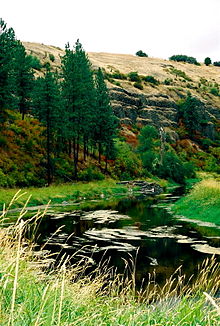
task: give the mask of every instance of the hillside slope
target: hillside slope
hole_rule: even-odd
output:
[[[198,66],[186,63],[180,63],[172,61],[154,58],[139,57],[132,55],[104,53],[88,53],[89,58],[94,68],[100,67],[103,68],[108,76],[108,80],[107,84],[109,88],[113,108],[116,115],[120,118],[123,125],[146,124],[151,124],[170,129],[177,128],[177,116],[176,103],[190,92],[194,96],[198,98],[205,104],[207,125],[206,132],[209,137],[212,132],[212,123],[220,119],[220,98],[219,94],[220,80],[220,68],[213,66],[206,66],[202,64]],[[23,44],[26,47],[27,53],[38,57],[42,63],[50,62],[54,69],[59,69],[61,62],[61,58],[64,54],[64,50],[57,47],[34,43],[27,42]],[[158,82],[157,84],[141,81],[141,90],[134,86],[136,84],[127,78],[122,80],[119,74],[127,76],[131,72],[136,72],[141,76],[153,76]],[[52,53],[55,59],[52,63],[49,58]]]

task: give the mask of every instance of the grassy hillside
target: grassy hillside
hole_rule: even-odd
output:
[[[100,53],[88,53],[89,58],[94,67],[100,67],[105,69],[107,73],[113,74],[111,73],[119,72],[123,74],[127,74],[131,72],[136,72],[140,75],[148,76],[152,76],[159,80],[160,85],[143,84],[143,90],[139,90],[133,86],[132,82],[125,80],[120,80],[121,87],[122,87],[128,90],[146,94],[162,94],[167,95],[172,99],[177,100],[188,91],[202,99],[207,101],[210,104],[220,108],[220,100],[218,96],[213,95],[211,89],[220,85],[220,68],[215,66],[207,66],[202,63],[200,67],[193,64],[177,62],[156,58],[142,57],[126,54]],[[27,53],[39,57],[42,63],[50,62],[55,69],[60,67],[61,62],[61,58],[64,54],[64,50],[56,47],[42,44],[28,42],[24,42]],[[54,56],[54,61],[50,61],[50,55]]]

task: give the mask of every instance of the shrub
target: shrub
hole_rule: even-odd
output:
[[[216,62],[214,62],[213,65],[216,66],[220,67],[220,61]]]
[[[91,166],[87,168],[80,172],[78,176],[79,180],[84,181],[102,180],[105,178],[103,174],[99,171],[97,167],[93,166]]]
[[[115,79],[117,79],[126,80],[127,78],[127,76],[119,71],[118,70],[113,73],[109,75],[111,76],[111,77]]]
[[[199,64],[196,59],[197,58],[186,56],[188,55],[174,55],[170,57],[169,60],[180,62],[184,62],[192,64],[199,65]]]
[[[143,57],[148,57],[148,55],[144,52],[141,50],[140,50],[136,52],[136,56]]]
[[[38,70],[40,70],[42,67],[42,65],[40,61],[36,56],[30,55],[28,57],[29,63],[31,67],[32,68]]]
[[[129,81],[137,82],[141,82],[141,79],[137,72],[130,72],[128,75],[129,79],[131,80]]]
[[[181,70],[175,68],[171,68],[170,71],[171,73],[184,79],[188,81],[192,81],[192,79],[187,75],[186,74],[186,73]]]
[[[50,53],[49,56],[50,61],[54,62],[55,60],[55,56],[54,55]]]
[[[213,87],[210,89],[210,93],[216,96],[219,96],[219,89],[217,87]]]
[[[150,75],[146,76],[145,75],[142,79],[146,82],[151,83],[157,85],[159,84],[159,81],[154,77]]]
[[[207,66],[211,64],[212,63],[210,58],[208,57],[206,57],[204,61],[204,64]]]
[[[171,85],[173,83],[173,79],[169,78],[166,78],[164,81],[164,85]]]
[[[137,82],[135,82],[133,86],[136,88],[141,89],[139,90],[143,90],[143,86],[141,82],[139,81]]]
[[[184,183],[186,178],[194,177],[195,173],[194,172],[194,167],[192,163],[184,162],[173,152],[169,151],[171,152],[166,152],[163,158],[163,162],[162,164],[158,170],[157,175],[160,177],[165,178],[169,178],[179,183]]]

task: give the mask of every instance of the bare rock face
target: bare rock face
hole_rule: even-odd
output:
[[[117,87],[109,89],[111,102],[115,115],[120,119],[121,123],[131,125],[139,123],[143,125],[151,124],[151,125],[167,127],[177,127],[177,107],[175,102],[170,100],[167,95],[157,95],[159,94],[152,95],[148,95],[130,92],[122,88]]]
[[[174,139],[178,139],[178,135],[175,133],[174,129],[178,127],[178,114],[176,102],[168,96],[163,94],[148,94],[132,92],[120,87],[113,87],[109,89],[111,102],[114,114],[120,119],[121,124],[126,125],[132,125],[139,124],[143,126],[148,125],[152,125],[156,127],[163,127],[170,135]],[[210,139],[214,139],[215,135],[214,121],[220,119],[220,109],[213,107],[204,102],[204,106],[202,107],[201,118],[202,120],[206,121],[200,128],[203,135],[209,137]]]

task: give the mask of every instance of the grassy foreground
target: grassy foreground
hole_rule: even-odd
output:
[[[205,261],[201,268],[200,275],[191,288],[187,285],[188,281],[177,271],[176,279],[170,278],[162,288],[155,284],[154,277],[150,278],[146,289],[138,292],[135,288],[134,276],[129,280],[118,277],[104,266],[99,266],[95,273],[85,276],[85,271],[90,263],[79,264],[68,268],[68,257],[63,258],[56,270],[48,269],[46,274],[43,270],[51,258],[49,254],[35,255],[33,249],[33,244],[24,239],[23,235],[30,222],[22,220],[22,214],[16,224],[6,229],[0,229],[0,326],[24,326],[28,325],[39,326],[66,326],[77,325],[81,326],[114,325],[123,325],[136,326],[141,325],[170,326],[184,325],[191,326],[218,326],[220,321],[220,308],[217,301],[213,299],[220,286],[220,266],[214,259]],[[35,225],[42,215],[38,215],[32,221]],[[135,274],[135,267],[131,275]],[[3,215],[4,219],[7,213]]]
[[[182,215],[188,218],[194,219],[198,219],[207,222],[211,222],[220,225],[220,181],[210,178],[212,179],[205,179],[200,182],[194,186],[193,190],[187,195],[176,202],[172,209],[174,213]]]
[[[51,201],[51,204],[59,204],[65,201],[69,202],[73,202],[85,199],[93,199],[102,198],[124,194],[128,192],[128,188],[122,185],[117,185],[115,180],[109,179],[104,180],[86,183],[81,182],[65,184],[57,185],[51,185],[50,187],[36,188],[22,188],[22,196],[17,196],[16,201],[13,201],[11,208],[19,207],[23,207],[26,201],[28,200],[28,207],[29,206],[44,205]],[[13,197],[20,189],[6,189],[0,188],[0,211],[4,204],[8,205]],[[30,194],[31,194],[29,201],[28,199]]]

